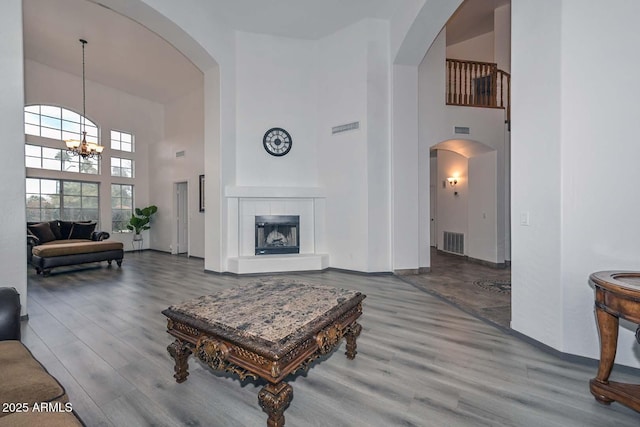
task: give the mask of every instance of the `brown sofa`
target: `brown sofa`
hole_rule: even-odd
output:
[[[62,385],[37,361],[26,347],[20,342],[20,308],[19,295],[14,288],[5,288],[0,288],[0,402],[2,406],[0,410],[0,427],[40,426],[67,427],[84,425],[72,410],[72,406]]]
[[[110,266],[114,259],[120,268],[124,256],[123,243],[107,240],[111,236],[105,231],[95,231],[96,223],[91,221],[77,222],[53,220],[53,221],[35,223],[31,222],[27,223],[27,229],[28,257],[29,263],[35,267],[37,273],[45,276],[50,274],[52,267],[64,266],[95,262],[107,261]]]

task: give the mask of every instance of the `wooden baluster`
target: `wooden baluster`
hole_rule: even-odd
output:
[[[453,76],[453,104],[457,104],[457,73],[458,63],[454,61],[453,66],[454,71]]]
[[[496,107],[497,105],[497,67],[495,64],[490,68],[492,68],[491,81],[491,96],[490,103],[491,101],[491,106]]]
[[[464,65],[464,77],[463,75],[464,81],[464,97],[463,101],[464,105],[468,105],[467,83],[468,65],[469,64],[465,62]]]
[[[475,99],[475,87],[474,89],[475,76],[477,73],[477,69],[476,64],[472,62],[471,64],[470,81],[470,100],[469,105],[475,105],[476,100]]]
[[[501,108],[504,108],[504,73],[500,72],[500,104],[499,104]]]
[[[452,62],[448,60],[447,62],[448,70],[448,98],[447,96],[448,101],[447,101],[450,105],[452,102],[452,88],[451,81],[452,75],[451,77],[452,71]]]
[[[459,63],[458,78],[458,100],[457,104],[460,105],[461,105],[462,101],[462,94],[461,96],[462,90],[462,65],[463,64]]]

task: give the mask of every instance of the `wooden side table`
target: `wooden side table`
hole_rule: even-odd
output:
[[[601,344],[601,352],[598,370],[596,377],[590,380],[590,391],[598,402],[609,405],[613,400],[624,404],[635,410],[640,412],[640,385],[614,382],[608,380],[613,366],[616,354],[619,323],[619,317],[640,325],[640,323],[640,272],[622,271],[603,271],[591,274],[588,281],[595,286],[595,309]],[[640,327],[636,331],[636,338],[640,344]]]

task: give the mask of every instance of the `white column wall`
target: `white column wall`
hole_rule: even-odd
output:
[[[0,84],[0,120],[3,131],[3,154],[0,158],[0,179],[3,184],[0,190],[0,196],[4,203],[0,211],[0,221],[2,228],[0,235],[0,257],[3,280],[2,286],[15,287],[20,294],[21,314],[27,315],[26,243],[25,232],[26,223],[25,202],[24,135],[24,97],[22,31],[22,0],[8,0],[3,3],[0,18],[0,74],[2,78]]]
[[[317,128],[318,136],[317,159],[320,186],[326,190],[325,211],[326,247],[330,255],[330,266],[338,268],[367,271],[368,265],[368,161],[367,139],[368,135],[367,106],[367,53],[366,46],[367,34],[365,24],[348,27],[318,41],[317,67],[318,71],[318,123]],[[360,122],[359,129],[332,135],[331,127],[356,121]]]
[[[392,68],[392,156],[393,244],[393,270],[416,270],[420,264],[419,217],[419,160],[418,81],[418,66],[394,64]]]
[[[512,0],[512,74],[517,77],[512,80],[512,196],[511,200],[512,234],[512,329],[559,350],[563,349],[563,327],[562,240],[561,123],[561,19],[562,3],[555,0],[542,0],[534,4],[525,0]],[[520,217],[529,216],[529,226],[520,225]]]
[[[392,264],[390,246],[392,229],[390,221],[391,214],[390,195],[390,173],[391,169],[390,154],[390,112],[389,101],[390,97],[389,38],[389,29],[387,21],[377,20],[367,20],[367,41],[366,45],[367,61],[366,79],[367,85],[367,116],[366,121],[367,131],[368,223],[368,263],[366,272],[392,271]]]
[[[562,260],[561,281],[563,294],[561,311],[562,317],[563,351],[599,358],[599,341],[593,313],[593,290],[587,283],[588,274],[600,270],[640,270],[640,230],[637,213],[640,209],[640,202],[633,189],[640,180],[639,156],[640,146],[630,129],[638,120],[640,88],[637,83],[640,60],[638,49],[640,42],[637,19],[640,14],[640,3],[635,1],[605,2],[583,2],[576,0],[564,0],[562,4],[561,49],[561,95],[560,99],[562,123],[561,134],[561,171],[559,185],[562,197]],[[640,353],[634,338],[636,325],[622,322],[618,344],[617,363],[640,367]],[[609,83],[592,85],[594,81],[605,81]]]

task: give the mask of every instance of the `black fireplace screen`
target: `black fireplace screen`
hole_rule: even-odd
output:
[[[284,254],[299,253],[299,216],[288,216],[281,215],[277,216],[255,216],[255,255],[278,254]]]

